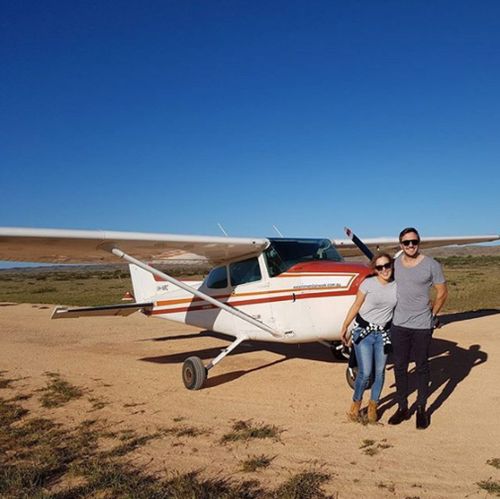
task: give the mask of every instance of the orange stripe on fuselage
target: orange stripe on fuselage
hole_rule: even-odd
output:
[[[222,295],[213,295],[212,298],[219,300],[233,297],[252,296],[292,292],[294,293],[302,291],[326,289],[342,289],[349,288],[353,281],[358,275],[346,274],[332,274],[332,276],[350,276],[351,278],[346,286],[339,287],[335,286],[320,286],[312,287],[292,288],[288,288],[276,290],[259,291],[242,293],[234,293]],[[169,300],[160,300],[154,303],[157,306],[166,306],[184,303],[202,301],[206,301],[198,297],[187,297],[189,298],[184,298]],[[323,273],[318,275],[323,276]]]
[[[293,293],[292,295],[273,297],[250,300],[242,300],[226,303],[231,306],[253,305],[257,304],[284,301],[290,301],[302,299],[317,298],[322,298],[336,296],[346,296],[350,295],[354,296],[357,290],[353,290],[342,288],[342,290],[336,291],[317,293],[297,294]],[[171,308],[173,309],[158,309],[148,312],[147,315],[156,315],[176,313],[189,312],[218,308],[214,305],[206,303],[205,305]],[[308,290],[313,289],[325,289],[323,288],[307,288]]]

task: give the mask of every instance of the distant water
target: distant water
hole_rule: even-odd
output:
[[[29,262],[20,262],[4,261],[0,261],[0,269],[26,268],[47,267],[55,266],[51,263]],[[75,266],[71,264],[68,264],[64,266]],[[57,266],[61,266],[59,263]]]

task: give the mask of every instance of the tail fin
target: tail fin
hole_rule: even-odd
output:
[[[148,301],[155,296],[168,290],[169,283],[162,281],[156,281],[154,275],[133,264],[129,264],[129,267],[133,288],[135,298],[137,303]]]

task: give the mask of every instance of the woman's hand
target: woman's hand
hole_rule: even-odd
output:
[[[364,302],[366,295],[360,290],[358,290],[355,301],[351,306],[348,312],[341,329],[341,340],[343,344],[349,347],[352,345],[352,341],[351,337],[352,335],[347,332],[348,327],[352,322],[355,318],[361,307]]]
[[[347,333],[347,328],[343,328],[341,332],[341,340],[344,345],[348,347],[350,347],[352,343],[352,335]]]

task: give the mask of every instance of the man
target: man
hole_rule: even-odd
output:
[[[437,315],[447,299],[447,287],[440,263],[429,257],[419,253],[420,237],[416,228],[409,227],[400,232],[399,239],[402,255],[394,262],[394,274],[397,285],[397,303],[394,313],[391,330],[398,411],[390,417],[388,423],[396,425],[409,418],[408,405],[408,369],[411,353],[415,359],[418,386],[416,420],[416,427],[423,430],[429,426],[429,419],[426,408],[429,380],[429,363],[428,358],[433,329],[437,326]],[[430,301],[429,292],[433,286],[437,292],[434,302]]]

